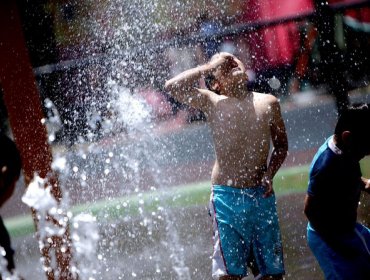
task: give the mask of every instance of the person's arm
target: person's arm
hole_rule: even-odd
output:
[[[208,91],[196,88],[196,84],[202,76],[204,76],[211,72],[213,68],[209,64],[205,64],[200,66],[187,70],[183,72],[169,80],[165,84],[165,90],[179,102],[190,106],[199,109],[203,109],[208,106],[209,99],[207,95]]]
[[[330,228],[328,228],[328,223],[327,204],[329,203],[323,203],[325,202],[321,201],[316,197],[308,193],[307,193],[305,197],[304,204],[304,213],[307,219],[310,223],[314,230],[318,232],[322,237],[327,236],[328,236],[328,232],[330,232]],[[326,240],[330,238],[325,238]]]
[[[265,197],[270,196],[273,192],[272,180],[275,175],[283,163],[287,155],[288,147],[288,141],[284,122],[281,115],[280,106],[278,101],[274,96],[271,104],[272,116],[270,123],[271,138],[272,140],[273,148],[269,163],[266,171],[263,178],[263,182],[267,187]]]
[[[327,203],[323,204],[318,202],[317,199],[309,194],[306,194],[304,205],[304,213],[309,222],[311,226],[330,247],[340,254],[349,258],[352,258],[359,255],[359,253],[356,248],[345,243],[341,242],[341,239],[336,238],[338,233],[334,230],[332,224],[328,225],[328,216],[326,215],[327,211],[323,208]]]

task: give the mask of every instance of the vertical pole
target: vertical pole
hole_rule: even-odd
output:
[[[338,112],[339,114],[349,106],[349,99],[348,94],[349,86],[345,76],[345,66],[344,57],[335,40],[335,12],[329,8],[329,4],[327,0],[315,0],[314,2],[316,14],[315,19],[316,28],[319,34],[318,39],[318,47],[321,59],[320,75],[329,88],[330,94],[334,95]]]
[[[41,122],[43,114],[38,91],[23,33],[21,22],[17,9],[16,0],[0,0],[0,84],[3,89],[4,95],[4,100],[8,113],[10,125],[14,136],[14,139],[21,154],[24,175],[27,186],[36,172],[42,178],[47,178],[52,185],[52,192],[55,198],[60,202],[61,194],[57,177],[53,172],[51,168],[52,158],[51,150],[48,144],[46,127]],[[41,250],[48,279],[73,279],[71,271],[71,244],[68,228],[63,236],[54,236],[48,243],[43,240],[47,245]],[[36,230],[38,231],[38,220],[36,211],[32,209]],[[56,260],[56,269],[51,268],[52,259]],[[55,256],[52,256],[52,252],[55,252]]]

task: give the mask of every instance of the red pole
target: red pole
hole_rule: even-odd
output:
[[[52,158],[52,153],[47,141],[47,134],[46,127],[41,122],[43,115],[40,99],[33,71],[24,37],[20,19],[15,0],[0,0],[0,85],[3,89],[5,105],[7,109],[11,128],[14,136],[14,139],[21,154],[26,185],[28,185],[36,172],[42,178],[48,178],[53,187],[52,193],[59,202],[61,198],[61,192],[58,184],[58,180],[51,168]],[[55,236],[41,251],[44,258],[44,265],[49,268],[46,272],[48,279],[73,279],[71,271],[71,256],[69,231],[67,230],[64,236]],[[51,269],[51,251],[55,252],[57,263],[57,268]],[[33,210],[35,224],[37,229],[38,224],[37,213]]]

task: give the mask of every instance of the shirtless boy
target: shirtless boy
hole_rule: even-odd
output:
[[[246,84],[248,80],[245,67],[242,62],[232,55],[227,53],[220,53],[213,56],[208,63],[185,71],[166,82],[166,90],[178,101],[203,111],[211,128],[214,144],[216,159],[212,172],[212,192],[210,205],[214,229],[214,250],[212,262],[212,275],[214,279],[241,279],[247,275],[247,261],[253,256],[258,268],[260,279],[281,279],[284,272],[282,249],[275,199],[272,183],[273,178],[285,159],[288,147],[287,137],[277,98],[271,95],[247,91]],[[205,76],[209,82],[209,89],[196,88],[197,82]],[[272,141],[273,147],[270,155],[270,145]]]

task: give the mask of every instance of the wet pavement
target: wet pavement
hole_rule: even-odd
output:
[[[125,279],[130,280],[143,279],[180,279],[173,266],[176,252],[183,255],[183,268],[189,271],[190,279],[210,279],[212,244],[211,222],[205,205],[200,206],[172,209],[168,218],[173,227],[172,232],[166,230],[166,222],[162,219],[154,219],[151,227],[144,226],[142,217],[122,217],[122,220],[101,222],[100,226],[102,234],[99,249],[102,259],[95,267],[98,272],[95,279]],[[306,243],[306,221],[302,212],[304,194],[295,194],[278,197],[277,203],[283,241],[286,272],[285,280],[319,280],[324,278]],[[15,239],[14,244],[17,252],[16,260],[20,274],[29,280],[42,280],[44,276],[39,267],[38,252],[36,246],[37,242],[29,237],[25,239]],[[368,214],[362,213],[360,217],[361,221],[370,224],[370,218]],[[364,209],[369,209],[370,199],[363,200]],[[250,277],[246,279],[254,279]]]

